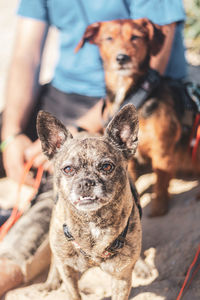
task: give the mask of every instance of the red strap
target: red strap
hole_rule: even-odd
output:
[[[9,218],[7,220],[0,228],[0,240],[1,242],[9,230],[21,216],[23,214],[24,210],[23,208],[19,209],[19,204],[20,200],[21,192],[22,187],[25,182],[25,180],[33,164],[35,157],[34,157],[31,159],[25,164],[24,171],[20,180],[20,182],[18,188],[16,203]],[[43,173],[43,167],[42,165],[38,167],[38,168],[35,180],[33,186],[33,192],[29,198],[28,197],[27,203],[29,203],[33,198],[36,194],[40,185]]]
[[[193,278],[199,269],[200,267],[200,265],[195,268],[194,268],[199,256],[200,256],[200,243],[199,246],[194,258],[194,259],[187,272],[185,279],[178,296],[176,300],[180,300],[184,291],[184,290],[186,287],[187,284],[187,288],[188,288]],[[192,269],[196,269],[192,272],[194,273],[191,275],[192,271]],[[191,276],[190,279],[189,281],[189,276]]]
[[[196,156],[198,148],[198,146],[200,142],[200,114],[197,114],[195,120],[193,127],[191,136],[190,141],[190,145],[192,148],[192,161],[195,162],[196,160]]]
[[[200,125],[198,125],[197,130],[195,143],[193,147],[192,154],[192,159],[194,163],[196,161],[196,157],[199,143],[200,143]]]
[[[194,137],[196,129],[199,123],[200,119],[200,114],[197,114],[195,118],[195,119],[192,131],[192,137]]]

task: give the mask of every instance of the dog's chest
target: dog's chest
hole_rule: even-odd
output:
[[[102,235],[102,229],[101,231],[100,227],[96,226],[97,225],[93,222],[90,222],[89,225],[89,229],[91,233],[91,236],[95,239],[99,239]]]

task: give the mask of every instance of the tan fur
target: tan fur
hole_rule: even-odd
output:
[[[87,40],[84,35],[77,48],[82,47],[85,41],[95,44],[99,47],[105,70],[105,78],[107,90],[107,107],[111,116],[119,107],[119,102],[123,103],[125,97],[133,86],[137,86],[140,81],[147,71],[149,67],[149,56],[158,54],[164,42],[164,35],[160,26],[152,24],[148,19],[141,19],[137,20],[117,20],[92,24],[86,30]],[[136,156],[145,159],[149,158],[152,163],[152,168],[156,175],[156,182],[154,188],[154,194],[152,198],[151,216],[164,215],[168,211],[169,201],[168,188],[170,180],[179,168],[186,170],[191,169],[200,171],[199,164],[194,165],[191,160],[191,156],[188,150],[189,136],[184,144],[180,142],[181,134],[181,125],[176,113],[171,90],[164,82],[153,99],[149,99],[139,110],[139,144]],[[152,100],[156,101],[157,106],[147,117],[145,114]],[[127,55],[129,59],[126,63],[122,64],[118,63],[117,58],[119,54]],[[135,177],[135,172],[134,161],[129,168],[134,179]]]

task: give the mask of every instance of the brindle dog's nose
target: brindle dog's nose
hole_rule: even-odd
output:
[[[96,182],[95,184],[95,180],[87,178],[85,179],[83,179],[81,183],[79,185],[80,188],[84,190],[88,190],[93,186],[95,186]]]
[[[120,54],[122,53],[118,54],[116,58],[117,62],[121,65],[130,61],[131,58],[129,58],[131,57],[125,54]]]

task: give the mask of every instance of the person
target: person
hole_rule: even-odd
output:
[[[36,116],[39,109],[47,110],[58,118],[75,133],[77,129],[82,127],[91,132],[97,132],[102,128],[101,112],[105,90],[104,76],[102,64],[97,47],[88,43],[76,54],[74,50],[88,25],[94,22],[99,21],[130,18],[134,19],[146,17],[156,24],[168,27],[164,45],[159,55],[151,58],[150,66],[160,74],[178,80],[184,78],[187,73],[182,33],[185,16],[184,8],[181,0],[114,0],[106,1],[76,0],[72,1],[60,0],[21,0],[18,9],[18,20],[15,46],[6,89],[6,99],[2,122],[1,139],[4,143],[3,155],[3,165],[7,176],[18,181],[23,172],[24,163],[34,157],[33,167],[37,168],[42,163],[47,173],[50,167],[42,153],[35,129]],[[17,286],[27,279],[27,275],[22,266],[35,253],[46,237],[53,204],[51,189],[47,188],[38,197],[36,202],[8,233],[6,237],[0,244],[0,296],[8,290]],[[55,26],[59,31],[60,38],[59,45],[59,56],[52,80],[42,87],[39,82],[39,75],[43,51],[48,31],[51,26]],[[27,179],[28,184],[32,183],[33,179],[30,175]],[[37,230],[32,229],[37,223]],[[50,181],[47,179],[44,187]]]

